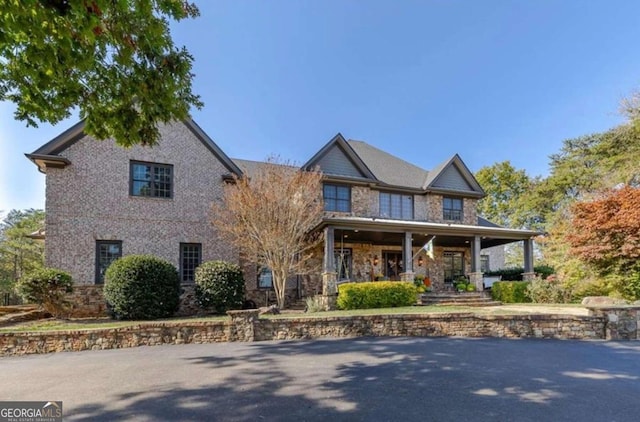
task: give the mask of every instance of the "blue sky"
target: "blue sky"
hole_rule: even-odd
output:
[[[640,87],[640,1],[483,0],[359,1],[348,0],[300,1],[199,1],[202,17],[173,25],[173,34],[177,44],[185,45],[195,57],[195,91],[202,97],[206,107],[193,113],[193,117],[230,157],[261,160],[273,153],[303,163],[339,131],[346,137],[363,140],[427,169],[458,152],[472,171],[505,159],[532,175],[547,175],[548,155],[558,151],[564,139],[608,129],[624,121],[618,113],[619,101]],[[13,105],[0,103],[0,210],[44,207],[44,177],[24,156],[76,122],[73,118],[54,127],[43,124],[35,130],[13,120]]]

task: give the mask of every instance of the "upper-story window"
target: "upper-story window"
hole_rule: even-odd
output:
[[[324,211],[351,212],[351,191],[350,186],[329,184],[324,184],[323,187]]]
[[[380,192],[379,196],[380,216],[389,218],[410,220],[414,218],[413,201],[413,196],[411,195]]]
[[[463,200],[460,198],[443,197],[443,219],[446,220],[463,221]]]
[[[134,196],[138,196],[162,198],[171,198],[173,191],[173,165],[152,163],[130,161],[130,194]]]

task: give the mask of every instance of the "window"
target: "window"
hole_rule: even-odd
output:
[[[259,269],[258,274],[258,287],[261,288],[273,288],[273,281],[272,272],[269,268],[265,267]]]
[[[137,196],[161,198],[172,198],[173,167],[172,165],[152,163],[136,162],[132,161],[130,164],[130,195]]]
[[[327,184],[324,184],[323,187],[324,211],[351,212],[351,190],[349,186]]]
[[[396,194],[380,192],[379,196],[380,212],[380,216],[389,218],[409,220],[413,219],[413,195]]]
[[[457,198],[443,197],[443,219],[446,220],[462,221],[463,217],[463,201],[461,198]]]
[[[444,271],[444,279],[445,283],[451,283],[459,277],[464,275],[464,256],[463,252],[444,251],[443,255]]]
[[[481,272],[485,273],[490,271],[490,256],[488,255],[481,255],[480,264],[481,269],[480,267]]]
[[[122,256],[122,241],[116,240],[98,240],[96,243],[96,262],[95,283],[100,284],[104,283],[104,276],[107,269],[111,263]]]
[[[338,281],[349,280],[351,279],[352,261],[352,250],[349,248],[344,248],[340,249],[334,249],[334,258]]]
[[[195,282],[195,269],[201,264],[201,244],[197,243],[180,243],[180,274],[182,282]]]

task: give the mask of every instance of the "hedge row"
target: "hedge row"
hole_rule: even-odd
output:
[[[402,282],[380,281],[378,282],[356,283],[347,283],[340,285],[337,303],[338,308],[343,310],[358,309],[383,308],[409,306],[416,303],[416,297],[417,289],[412,282]]]
[[[503,280],[518,281],[523,281],[524,267],[511,267],[493,271],[485,272],[484,275],[491,276],[501,276]],[[545,279],[550,275],[555,273],[554,268],[546,265],[539,265],[534,267],[534,273],[538,275],[543,279]]]
[[[516,281],[501,281],[493,284],[491,291],[492,299],[498,301],[505,303],[530,303],[531,301],[527,294],[527,287],[530,282]]]

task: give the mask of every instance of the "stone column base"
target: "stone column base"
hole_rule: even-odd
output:
[[[473,272],[468,274],[469,276],[470,283],[476,287],[476,291],[482,292],[484,290],[483,283],[483,273],[481,272]]]
[[[337,309],[337,294],[335,295],[320,295],[321,301],[325,310],[328,311]]]
[[[533,272],[527,272],[523,273],[523,281],[531,281],[534,279],[535,279],[536,274]]]
[[[323,288],[322,291],[322,295],[337,295],[337,272],[322,272],[322,284]]]
[[[403,281],[408,282],[412,282],[414,281],[415,273],[413,272],[403,272],[405,273],[400,273],[400,280]]]

